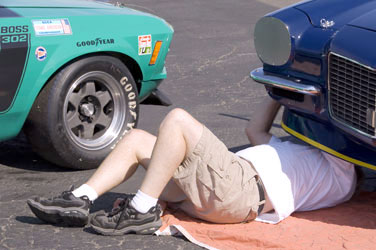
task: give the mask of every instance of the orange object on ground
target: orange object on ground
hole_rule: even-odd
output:
[[[365,192],[353,198],[348,202],[332,208],[321,209],[316,211],[295,213],[283,221],[275,225],[258,222],[253,222],[241,224],[214,224],[191,218],[183,213],[167,211],[163,217],[163,225],[157,233],[159,235],[169,235],[174,234],[176,230],[183,234],[187,239],[197,244],[209,249],[263,249],[267,248],[278,249],[360,249],[364,250],[369,249],[376,249],[376,193]]]

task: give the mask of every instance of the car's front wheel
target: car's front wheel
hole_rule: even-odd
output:
[[[67,66],[54,76],[43,89],[34,103],[25,125],[24,130],[35,151],[44,158],[60,166],[79,169],[88,169],[97,167],[125,134],[128,130],[136,126],[138,118],[138,93],[135,82],[129,70],[120,60],[109,56],[96,56],[82,59]]]

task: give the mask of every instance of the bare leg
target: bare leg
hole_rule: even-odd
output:
[[[145,193],[155,198],[158,198],[177,168],[189,154],[193,151],[201,136],[203,129],[203,125],[196,120],[187,112],[181,109],[174,109],[165,118],[160,127],[158,136],[146,175],[142,183],[140,190]]]
[[[166,116],[160,127],[158,138],[144,131],[136,129],[132,130],[117,146],[104,161],[86,184],[90,186],[100,195],[110,190],[125,181],[134,174],[139,164],[148,169],[140,190],[153,197],[158,198],[162,192],[167,183],[171,178],[174,172],[188,154],[192,151],[202,135],[203,125],[196,120],[188,113],[181,109],[175,109]]]
[[[86,184],[93,188],[99,196],[125,181],[134,174],[139,164],[140,164],[146,168],[149,164],[151,155],[156,141],[156,137],[142,130],[136,129],[132,129],[119,143],[103,162]]]

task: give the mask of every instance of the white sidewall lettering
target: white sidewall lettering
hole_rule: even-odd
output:
[[[121,78],[120,82],[123,87],[128,81],[128,78],[125,76]]]
[[[135,101],[136,97],[136,93],[133,91],[133,87],[131,83],[128,83],[128,78],[124,75],[120,80],[120,84],[122,85],[124,90],[126,93],[128,98],[128,102],[129,112],[133,119],[136,120],[137,118],[137,112],[135,111],[137,107],[137,102]],[[129,131],[135,127],[135,122],[129,122],[126,124],[126,128],[122,134],[118,139],[113,145],[111,148],[112,151],[116,146],[123,138]]]

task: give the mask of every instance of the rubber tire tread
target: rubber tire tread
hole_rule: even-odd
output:
[[[48,161],[65,168],[82,169],[88,169],[97,168],[99,165],[110,152],[112,147],[120,140],[123,135],[125,130],[130,130],[126,126],[127,123],[134,123],[134,127],[137,126],[139,110],[138,95],[138,91],[132,75],[128,69],[119,59],[109,56],[95,56],[88,57],[72,63],[61,70],[48,82],[39,94],[32,107],[24,126],[24,131],[35,152]],[[133,88],[136,95],[136,107],[134,111],[137,115],[136,120],[131,116],[128,109],[122,130],[114,141],[107,147],[93,152],[79,147],[72,142],[64,132],[61,118],[52,117],[57,113],[59,114],[59,101],[54,94],[55,90],[59,92],[67,91],[73,82],[67,83],[66,80],[70,78],[70,74],[76,73],[91,63],[96,63],[100,65],[103,63],[111,63],[127,77]]]

